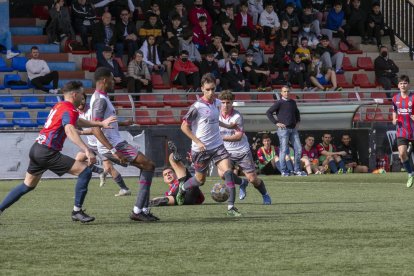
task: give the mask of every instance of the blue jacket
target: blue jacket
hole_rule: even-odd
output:
[[[333,7],[329,12],[326,25],[326,28],[332,30],[336,31],[337,30],[341,27],[345,16],[345,14],[343,10],[342,9],[340,13],[336,13],[335,9]]]

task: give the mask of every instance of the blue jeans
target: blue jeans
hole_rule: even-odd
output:
[[[300,171],[300,162],[302,150],[302,146],[300,142],[299,134],[296,128],[292,129],[287,128],[285,129],[278,129],[277,134],[279,138],[280,147],[279,156],[279,160],[282,172],[288,173],[285,159],[286,157],[286,152],[290,152],[288,150],[289,140],[292,146],[293,144],[294,152],[294,171]]]

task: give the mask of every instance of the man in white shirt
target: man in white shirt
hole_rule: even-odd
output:
[[[37,46],[33,46],[31,49],[31,54],[32,58],[26,63],[26,68],[30,82],[35,86],[35,88],[52,94],[56,94],[59,92],[58,87],[59,76],[57,71],[53,71],[51,72],[47,64],[44,60],[39,59],[39,50]],[[53,81],[53,89],[49,89],[43,86],[47,85]]]

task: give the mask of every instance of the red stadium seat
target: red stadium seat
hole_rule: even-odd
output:
[[[127,68],[124,64],[121,58],[116,57],[112,58],[118,62],[118,64],[123,72],[126,72],[127,70]]]
[[[32,10],[33,17],[38,18],[42,20],[48,20],[49,18],[49,10],[47,5],[33,5]]]
[[[89,57],[86,57],[82,58],[82,70],[86,71],[95,72],[98,63],[96,58]]]
[[[170,89],[171,87],[169,83],[164,83],[163,79],[162,79],[161,75],[157,74],[152,74],[151,76],[153,88],[156,89]]]
[[[136,110],[135,113],[135,123],[141,125],[155,125],[156,123],[150,116],[148,111],[146,110]]]
[[[182,120],[185,115],[187,114],[188,110],[189,109],[184,109],[180,111],[180,119]]]
[[[239,94],[235,94],[235,101],[244,102],[251,102],[252,100],[251,95],[247,93],[241,93]]]
[[[352,99],[357,100],[357,97],[356,92],[350,92],[352,93],[348,93],[348,99]],[[363,93],[358,93],[359,96],[362,100],[364,97]]]
[[[187,99],[184,99],[181,95],[173,94],[167,94],[163,96],[164,105],[174,107],[185,107],[189,106]]]
[[[357,60],[357,67],[360,69],[367,71],[372,71],[374,70],[374,66],[371,58],[369,57],[358,57]]]
[[[303,96],[303,100],[310,102],[319,102],[321,101],[321,97],[320,97],[321,95],[317,93],[311,93],[307,92],[309,93],[304,93]]]
[[[365,74],[361,74],[357,73],[359,74],[354,74],[352,78],[352,84],[353,82],[354,86],[358,86],[362,88],[376,88],[376,84],[374,83],[369,82],[368,76]]]
[[[274,102],[276,100],[273,98],[273,94],[270,94],[264,93],[262,94],[258,94],[257,97],[257,101],[260,102],[266,102],[266,103],[270,102]]]
[[[154,95],[143,94],[145,95],[141,95],[140,98],[139,104],[140,106],[153,107],[157,108],[160,107],[164,107],[164,105],[163,101],[158,100],[156,96]]]
[[[157,113],[156,120],[157,124],[172,125],[176,125],[181,123],[181,121],[174,118],[174,116],[172,110],[158,110]]]
[[[190,105],[197,101],[197,94],[191,93],[189,94],[187,94],[187,99],[189,103],[189,105]]]
[[[115,106],[120,107],[127,108],[131,108],[131,102],[128,95],[117,95],[115,94],[114,98],[114,102]]]
[[[383,114],[381,109],[379,108],[367,108],[366,111],[366,121],[371,122],[377,121],[380,122],[387,121],[388,119],[389,118],[385,118]]]
[[[342,99],[342,97],[341,93],[335,92],[328,92],[326,95],[326,99],[329,101],[337,101]]]
[[[352,65],[350,60],[349,57],[344,57],[343,60],[343,70],[346,71],[358,71],[358,68]]]
[[[348,83],[346,79],[344,74],[338,74],[337,76],[336,74],[337,80],[337,85],[345,89],[353,88],[355,86],[352,84]]]
[[[342,52],[349,54],[362,54],[363,52],[364,51],[356,49],[354,50],[349,50],[349,48],[346,44],[341,41],[340,43],[339,41],[339,50]]]

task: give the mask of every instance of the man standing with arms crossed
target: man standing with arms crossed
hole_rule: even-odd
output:
[[[277,134],[279,138],[280,150],[280,154],[279,158],[281,169],[281,176],[289,176],[289,173],[287,169],[285,157],[289,142],[293,145],[295,158],[294,167],[294,175],[301,176],[306,176],[305,172],[301,171],[301,158],[302,148],[297,128],[300,121],[300,113],[295,100],[289,98],[290,87],[284,85],[281,89],[281,94],[282,98],[274,103],[267,111],[266,114],[270,121],[278,127]],[[273,117],[276,112],[277,120]]]

